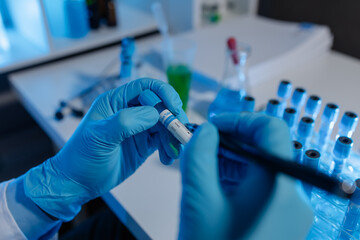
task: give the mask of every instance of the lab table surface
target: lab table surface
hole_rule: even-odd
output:
[[[136,172],[121,184],[102,197],[110,207],[125,224],[139,239],[175,239],[178,234],[181,187],[181,177],[178,160],[171,166],[163,166],[160,162],[156,151]],[[11,84],[26,108],[59,148],[63,146],[70,137],[81,120],[73,117],[66,117],[60,121],[54,120],[54,113],[60,101],[73,96],[77,90],[82,88],[88,79],[98,78],[111,59],[117,58],[119,50],[117,46],[73,58],[69,60],[48,64],[37,68],[17,73],[10,76]],[[251,94],[256,98],[257,106],[264,104],[271,98],[276,97],[276,91],[280,79],[289,79],[296,86],[301,86],[307,89],[310,94],[317,94],[322,97],[324,102],[335,102],[344,110],[352,110],[360,114],[360,96],[359,91],[360,61],[336,52],[330,51],[323,56],[319,56],[297,67],[285,68],[279,73],[271,76],[266,80],[251,86],[252,90]],[[209,86],[210,80],[200,74],[195,74],[194,85],[199,84],[190,92],[190,109],[187,113],[191,122],[202,123],[206,117],[206,111],[199,110],[197,103],[201,101],[209,103],[214,97],[215,93],[211,91],[196,91],[201,89],[201,84]],[[158,36],[137,43],[140,51],[144,51],[153,44],[159,42]],[[195,60],[194,69],[201,69],[206,75],[206,69],[201,58]],[[220,72],[218,67],[215,71],[212,67],[212,72]],[[356,132],[355,141],[358,137]]]

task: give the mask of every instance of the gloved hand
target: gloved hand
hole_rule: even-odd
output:
[[[285,123],[278,119],[258,113],[228,113],[217,116],[212,119],[213,124],[205,123],[195,132],[192,138],[185,148],[181,158],[182,183],[183,185],[181,205],[180,226],[179,239],[235,239],[242,238],[250,231],[263,211],[272,192],[275,180],[275,176],[261,167],[249,162],[246,168],[246,175],[235,189],[226,193],[221,187],[219,176],[218,160],[217,156],[219,140],[218,132],[215,126],[222,131],[235,134],[242,141],[255,145],[269,153],[283,157],[292,157],[292,151],[289,131]]]
[[[187,118],[181,107],[182,103],[178,95],[171,86],[158,80],[146,79],[140,79],[105,93],[98,97],[70,139],[57,155],[35,168],[26,173],[24,185],[26,195],[30,198],[42,209],[49,214],[63,221],[69,221],[80,211],[81,205],[92,199],[102,195],[123,181],[135,171],[145,160],[151,154],[158,148],[161,161],[165,164],[169,164],[178,156],[181,146],[158,121],[159,115],[155,108],[147,106],[139,106],[137,99],[138,95],[145,89],[149,89],[153,91],[161,98],[168,109],[172,112],[183,122],[187,122]]]

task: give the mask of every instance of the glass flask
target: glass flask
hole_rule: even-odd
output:
[[[241,112],[241,101],[245,96],[250,94],[249,93],[248,72],[247,65],[251,50],[250,46],[244,43],[238,43],[236,49],[227,49],[225,63],[225,69],[224,73],[219,89],[218,93],[214,101],[210,105],[208,111],[208,118],[210,119],[216,115],[223,112]]]

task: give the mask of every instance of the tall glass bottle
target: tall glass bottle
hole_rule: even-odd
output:
[[[227,49],[225,63],[225,69],[220,89],[214,101],[210,104],[208,112],[208,117],[209,119],[220,113],[225,112],[241,112],[241,100],[247,95],[249,95],[249,88],[248,81],[247,64],[251,49],[250,46],[244,43],[236,43],[235,38],[229,38],[227,42]]]

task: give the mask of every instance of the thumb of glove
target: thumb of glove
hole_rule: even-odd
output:
[[[149,129],[157,123],[159,119],[159,115],[156,109],[152,107],[148,106],[139,106],[130,108],[122,109],[112,116],[104,120],[99,121],[95,123],[96,134],[97,134],[99,138],[104,140],[109,143],[119,144],[127,138]]]
[[[205,123],[197,130],[191,140],[185,147],[181,160],[182,181],[183,187],[181,205],[180,228],[179,239],[223,239],[226,231],[229,211],[225,198],[222,192],[219,180],[217,152],[219,140],[218,134],[216,129],[211,123]]]

